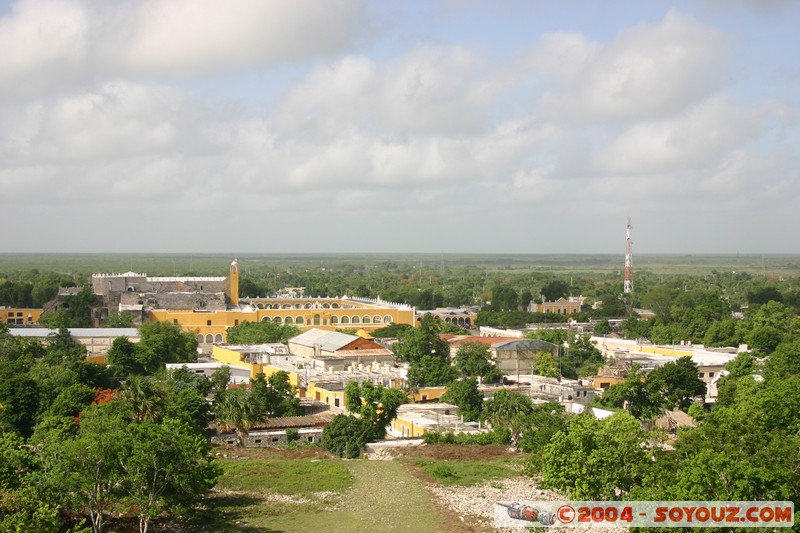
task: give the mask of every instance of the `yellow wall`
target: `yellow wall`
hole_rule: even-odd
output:
[[[669,356],[674,356],[678,357],[689,356],[693,355],[694,352],[690,351],[682,350],[680,348],[668,346],[669,347],[657,346],[638,345],[637,348],[642,352],[647,353],[651,353]]]
[[[197,312],[190,310],[150,310],[150,319],[158,321],[177,323],[185,331],[203,335],[221,336],[221,340],[215,338],[215,342],[226,342],[226,330],[245,321],[260,322],[267,318],[272,321],[277,317],[286,324],[286,317],[291,317],[293,324],[302,330],[313,327],[321,329],[332,330],[346,328],[356,328],[371,331],[385,327],[386,322],[352,324],[352,317],[357,316],[361,318],[368,315],[371,320],[377,315],[383,320],[385,316],[390,316],[392,322],[414,325],[413,310],[382,308],[360,308],[356,309],[257,309],[256,311],[234,310],[203,312]],[[346,324],[341,323],[342,317],[347,317],[351,321]],[[339,323],[333,325],[331,317],[336,317]],[[302,324],[296,323],[298,317],[302,317]],[[317,319],[321,325],[316,325]]]
[[[212,358],[217,361],[226,364],[240,366],[250,368],[251,379],[255,379],[258,374],[263,372],[267,379],[274,374],[283,370],[283,369],[267,364],[249,363],[242,360],[242,354],[234,350],[215,345],[212,351]],[[289,377],[289,383],[299,391],[300,383],[300,376],[298,372],[290,371],[286,371]]]
[[[269,365],[258,365],[262,367],[262,371],[265,375],[266,380],[271,376],[281,371],[286,371],[289,377],[289,381],[290,385],[299,391],[300,383],[300,377],[298,372],[292,371],[287,371],[280,368]]]
[[[252,364],[242,361],[242,355],[238,352],[215,345],[212,352],[212,358],[222,363],[250,368],[250,378],[254,380],[258,373],[262,372],[264,365],[258,364]]]
[[[0,323],[7,324],[25,325],[33,323],[38,323],[43,312],[43,309],[39,308],[8,308],[4,309],[0,309]]]
[[[313,382],[309,382],[305,396],[323,402],[334,408],[344,409],[346,406],[346,398],[343,390],[329,390],[325,388],[324,383],[320,384]],[[336,405],[336,399],[339,399],[339,406]]]
[[[592,387],[595,389],[605,389],[611,386],[625,381],[627,378],[617,377],[609,377],[595,376],[593,379],[593,383]]]
[[[423,388],[413,391],[409,391],[408,394],[409,398],[412,403],[418,403],[424,401],[430,401],[439,399],[447,390],[446,387],[429,387],[427,388]],[[422,399],[424,395],[426,399]]]
[[[427,431],[422,427],[416,425],[411,421],[398,418],[395,418],[392,422],[393,429],[401,433],[405,437],[422,437]]]

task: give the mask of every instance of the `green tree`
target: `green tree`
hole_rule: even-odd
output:
[[[120,402],[129,408],[132,418],[137,422],[155,422],[161,419],[166,400],[166,392],[164,384],[153,378],[132,375],[122,384]]]
[[[558,432],[544,448],[542,455],[542,483],[544,487],[554,488],[565,492],[569,498],[580,500],[619,500],[618,491],[626,492],[641,482],[648,470],[651,459],[646,447],[647,439],[638,420],[625,413],[617,413],[600,422],[590,414],[579,415],[569,426],[566,432]]]
[[[81,411],[91,404],[96,395],[95,390],[81,383],[76,383],[63,390],[56,398],[48,410],[48,415],[59,417],[77,417]]]
[[[299,399],[296,395],[296,391],[290,383],[290,378],[288,372],[280,371],[273,374],[267,379],[263,373],[259,373],[254,380],[251,380],[251,388],[253,399],[256,405],[258,416],[262,418],[269,417],[298,416],[302,414]]]
[[[162,409],[163,417],[179,420],[191,426],[196,433],[202,433],[208,427],[210,420],[210,407],[204,396],[191,386],[183,382],[175,381],[169,381],[167,390],[166,401]]]
[[[87,510],[90,516],[93,530],[97,533],[102,532],[107,524],[107,516],[115,502],[119,500],[124,475],[120,460],[126,450],[132,446],[127,422],[115,409],[113,403],[87,408],[82,415],[78,436],[73,439],[62,440],[46,439],[47,445],[43,451],[45,481],[57,503],[65,502],[76,511]]]
[[[661,405],[664,399],[652,388],[647,386],[644,374],[638,368],[634,368],[628,375],[625,381],[612,385],[604,391],[603,396],[598,402],[601,406],[619,409],[626,409],[633,416],[640,419],[652,419],[658,416],[662,411]]]
[[[375,429],[368,419],[353,416],[337,415],[323,430],[322,445],[329,453],[346,458],[358,458]]]
[[[441,324],[440,333],[442,334],[465,335],[470,335],[469,330],[463,328],[452,322],[445,322]]]
[[[133,313],[126,311],[111,313],[104,323],[104,327],[111,328],[130,328],[133,326],[134,318]]]
[[[455,359],[455,366],[461,373],[465,377],[481,377],[487,374],[494,366],[491,360],[491,354],[488,347],[484,344],[472,342],[460,344],[457,349]]]
[[[535,352],[534,357],[535,373],[542,376],[556,378],[560,376],[558,364],[552,354],[551,352]]]
[[[352,380],[345,388],[345,394],[348,409],[353,413],[359,414],[361,418],[369,422],[372,428],[367,437],[370,440],[377,440],[385,437],[386,428],[397,415],[398,408],[409,400],[407,396],[400,390],[377,385],[367,382],[360,383]]]
[[[36,415],[39,405],[39,393],[37,383],[26,374],[19,374],[7,378],[0,381],[0,424],[5,425],[24,437],[28,437],[32,434],[36,419]]]
[[[502,427],[511,430],[511,442],[514,447],[519,448],[521,435],[528,425],[524,418],[533,412],[534,408],[530,398],[521,394],[501,389],[485,402],[483,410],[485,419],[491,423],[493,427]]]
[[[541,472],[542,454],[545,447],[557,432],[566,432],[568,427],[568,419],[563,406],[556,402],[549,402],[533,405],[529,413],[520,415],[518,424],[521,428],[518,447],[529,454],[526,464],[526,469],[529,474],[538,476]]]
[[[230,367],[226,365],[221,367],[214,371],[209,379],[212,385],[212,390],[216,391],[218,395],[226,390],[231,378],[231,371]]]
[[[441,324],[441,320],[429,313],[423,316],[418,327],[407,331],[399,342],[395,344],[392,348],[398,359],[411,363],[419,361],[425,356],[435,355],[441,357],[446,356],[449,360],[449,347],[446,341],[442,340],[439,336]]]
[[[491,309],[497,311],[517,311],[519,304],[519,294],[511,287],[505,284],[497,284],[492,288],[491,305]]]
[[[569,294],[569,287],[567,283],[561,280],[552,280],[543,286],[540,290],[540,292],[546,301],[555,301],[563,297],[567,297]]]
[[[114,339],[110,348],[107,354],[107,360],[110,365],[113,372],[119,376],[126,376],[134,374],[141,375],[145,373],[144,369],[137,356],[136,349],[136,345],[124,337],[119,337]]]
[[[300,330],[296,327],[291,325],[282,325],[271,322],[255,322],[244,321],[238,325],[227,329],[227,341],[232,344],[250,344],[273,343],[283,343],[300,334]]]
[[[215,423],[219,431],[234,431],[236,435],[236,446],[243,446],[244,441],[253,425],[264,420],[258,414],[258,407],[247,389],[229,389],[215,400],[214,406]]]
[[[612,332],[612,328],[608,320],[609,319],[603,319],[595,325],[594,329],[594,333],[598,335],[607,335]]]
[[[411,363],[407,377],[408,385],[413,388],[430,387],[443,385],[452,381],[458,377],[458,370],[450,364],[449,359],[438,355],[425,355],[419,360]]]
[[[146,322],[139,327],[140,340],[135,349],[135,356],[138,363],[146,373],[153,374],[167,363],[178,363],[195,361],[197,357],[197,340],[194,334],[182,331],[179,325],[166,322]]]
[[[466,378],[464,379],[450,382],[447,386],[447,390],[440,399],[441,402],[457,405],[459,410],[459,414],[467,421],[476,421],[481,418],[483,408],[484,398],[477,388],[477,381],[473,378]]]
[[[655,394],[660,395],[663,399],[662,405],[667,409],[678,408],[685,411],[697,398],[706,396],[706,385],[698,376],[697,366],[688,355],[653,370],[646,378],[646,386]]]
[[[120,461],[123,475],[121,487],[127,499],[138,512],[140,533],[147,533],[151,520],[160,514],[191,505],[214,485],[222,470],[210,458],[210,447],[206,439],[186,424],[177,420],[167,419],[161,424],[145,423],[131,426],[130,447],[122,451]]]

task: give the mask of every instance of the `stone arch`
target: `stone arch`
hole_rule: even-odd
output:
[[[336,316],[332,316],[330,320],[331,325],[335,325],[339,323],[339,317]]]
[[[216,334],[214,340],[214,342],[220,344],[223,342],[223,338],[221,334]]]
[[[197,342],[201,344],[204,343],[205,338],[204,337],[202,334],[198,334],[197,337]]]
[[[270,317],[266,316],[264,316],[261,321],[262,322],[270,322]]]
[[[331,308],[336,309],[340,308],[340,307],[338,303],[332,303],[331,306]]]
[[[357,316],[353,316],[351,322],[353,324],[359,324],[360,322],[360,317],[356,315]]]
[[[367,324],[371,323],[371,319],[369,315],[364,315],[362,318],[362,323]]]
[[[302,316],[297,316],[295,319],[295,324],[299,325],[303,325],[305,322],[304,317]]]
[[[321,323],[321,317],[319,314],[315,314],[313,317],[313,325],[320,325]]]
[[[445,320],[446,323],[450,323],[451,322],[451,318],[450,317],[446,317]]]
[[[372,322],[378,324],[382,322],[381,316],[380,315],[376,315],[372,317]]]
[[[325,303],[321,306],[325,309],[328,309],[332,306],[328,303]]]
[[[258,309],[263,309],[265,308],[263,303],[258,303],[257,306]]]
[[[207,334],[205,338],[206,343],[210,344],[213,343],[213,337],[211,334]]]
[[[290,316],[287,316],[284,321],[285,324],[289,325],[294,323],[294,319]]]
[[[282,322],[282,318],[279,316],[277,316],[273,318],[272,322],[278,325],[280,325]]]
[[[392,317],[389,315],[385,315],[383,318],[383,322],[387,324],[391,323],[392,321]]]
[[[291,309],[292,307],[292,305],[290,304],[283,304],[281,308],[284,309]]]
[[[341,319],[341,323],[344,324],[349,324],[350,322],[350,318],[347,316],[342,316]]]

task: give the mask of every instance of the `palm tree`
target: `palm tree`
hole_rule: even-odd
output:
[[[259,421],[258,412],[256,405],[247,389],[228,389],[214,404],[215,424],[219,431],[227,431],[234,430],[236,434],[236,445],[242,447],[251,427]]]
[[[125,380],[122,386],[121,400],[131,408],[134,420],[138,422],[156,422],[160,417],[164,402],[165,392],[161,386],[151,378],[132,375]]]

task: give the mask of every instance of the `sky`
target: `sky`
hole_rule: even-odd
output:
[[[170,0],[0,0],[0,252],[279,253],[624,253],[626,217],[632,217],[634,253],[723,254],[800,254],[800,3],[793,0],[561,1]]]

